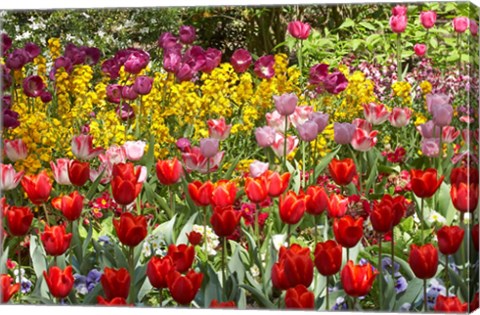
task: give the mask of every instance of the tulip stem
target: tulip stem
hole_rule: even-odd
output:
[[[312,179],[311,184],[314,185],[316,181],[315,174],[315,166],[316,160],[317,144],[318,134],[316,139],[315,137],[313,152],[313,158],[311,168],[312,166]]]
[[[257,204],[255,204],[256,209],[255,207],[254,220],[254,230],[255,238],[257,242],[257,251],[260,251],[260,245],[259,232],[259,228],[258,213],[260,209],[259,208]]]
[[[395,252],[394,235],[394,227],[392,227],[391,242],[391,248],[392,272],[392,280],[396,279],[395,278],[394,273],[395,275]]]
[[[163,290],[161,287],[159,290],[159,306],[162,307],[163,301]]]
[[[349,256],[350,250],[350,248],[346,248],[347,260],[347,264],[350,259],[350,254]]]
[[[128,260],[130,271],[131,280],[130,283],[130,290],[129,301],[130,305],[135,303],[135,283],[134,256],[134,247],[130,246],[129,249],[129,255]]]
[[[208,261],[208,257],[207,240],[207,207],[205,206],[203,207],[204,213],[204,245],[205,257],[206,257],[205,261],[207,262]]]
[[[424,231],[425,227],[424,212],[424,198],[421,198],[421,215],[420,219],[421,223],[421,239],[422,245],[424,242]]]
[[[305,155],[305,141],[302,141],[302,170],[303,174],[302,179],[302,186],[305,191],[306,185],[306,177],[307,171]]]
[[[401,33],[397,33],[397,55],[397,80],[398,82],[402,81],[402,66],[401,47]]]
[[[289,224],[287,224],[287,241],[288,247],[290,247],[290,243],[291,231],[291,225]]]
[[[382,310],[383,308],[383,303],[382,298],[383,300],[382,276],[382,264],[381,260],[382,254],[382,235],[380,234],[378,238],[379,249],[378,254],[378,262],[379,278],[378,276],[379,284],[379,309]]]
[[[329,282],[329,277],[327,274],[326,279],[326,298],[325,296],[326,300],[326,309],[327,311],[330,310],[329,299],[329,290],[328,286]]]
[[[226,297],[226,263],[225,256],[226,248],[227,244],[226,237],[223,237],[222,257],[222,285],[223,291]]]
[[[286,171],[287,171],[286,165],[287,155],[287,135],[288,121],[288,117],[289,116],[285,115],[285,126],[284,131],[285,129],[284,138],[284,147],[283,154],[284,152],[283,166],[283,170]]]
[[[425,279],[423,279],[423,288],[424,302],[423,300],[424,304],[424,312],[428,311],[427,310],[427,280]]]
[[[139,104],[138,113],[136,117],[136,130],[135,135],[137,140],[140,134],[140,127],[142,116],[142,98],[140,95],[139,100]]]
[[[49,221],[48,211],[45,203],[43,203],[42,206],[44,210],[46,223],[47,227],[49,225],[50,219]]]
[[[300,39],[299,42],[298,59],[300,75],[300,78],[302,78],[303,64],[303,40]]]
[[[448,259],[448,255],[445,255],[445,265],[446,277],[445,281],[446,293],[446,297],[450,296],[449,295],[449,268]]]
[[[207,179],[210,180],[210,158],[207,158]]]
[[[17,265],[18,269],[18,282],[20,285],[20,289],[18,292],[18,300],[20,304],[22,296],[22,286],[21,267],[21,239],[19,236],[20,243],[19,241],[18,248],[18,261]]]

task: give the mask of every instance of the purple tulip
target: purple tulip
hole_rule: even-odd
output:
[[[5,109],[2,111],[3,123],[3,128],[13,129],[19,126],[20,125],[19,118],[19,114],[16,112],[9,109]]]
[[[344,75],[340,71],[336,71],[328,75],[324,81],[324,86],[327,91],[328,92],[335,95],[343,91],[347,88],[348,84],[348,81]]]
[[[0,36],[0,41],[1,55],[4,56],[7,51],[11,48],[12,44],[12,39],[6,33],[2,33]]]
[[[8,55],[5,62],[6,66],[10,69],[14,70],[18,70],[22,68],[29,60],[29,56],[27,52],[23,49],[14,49],[13,52]]]
[[[153,78],[146,76],[138,76],[135,80],[133,86],[134,91],[139,94],[141,95],[145,95],[149,94],[152,88],[153,82]]]
[[[177,38],[169,32],[162,33],[158,40],[158,46],[164,49],[168,49],[176,45],[177,43]]]
[[[427,138],[422,140],[421,145],[421,149],[423,154],[428,157],[438,157],[440,151],[439,146],[439,139],[435,138]]]
[[[435,126],[434,122],[430,120],[425,123],[420,125],[416,127],[420,134],[421,134],[422,138],[434,138],[440,137],[440,130],[441,128]],[[435,129],[435,133],[434,135],[434,131]]]
[[[303,124],[298,126],[297,129],[300,139],[306,142],[310,142],[316,139],[318,134],[318,127],[317,123],[314,122],[316,121],[309,121],[311,120],[307,121]]]
[[[318,85],[323,83],[328,75],[328,71],[329,67],[327,64],[317,64],[311,67],[309,73],[309,83],[313,85]]]
[[[23,82],[23,90],[25,94],[26,95],[30,97],[36,97],[40,96],[43,91],[45,87],[44,83],[41,77],[36,75],[34,76],[30,76],[24,79]]]
[[[328,114],[324,114],[320,112],[313,112],[308,115],[308,119],[314,121],[317,125],[317,134],[320,134],[325,129],[328,124],[329,115]]]
[[[256,128],[255,133],[256,140],[259,146],[262,147],[268,147],[272,145],[274,143],[275,139],[275,135],[276,133],[274,128],[267,126],[265,126],[263,127]]]
[[[118,84],[111,84],[106,87],[106,91],[107,99],[108,101],[114,103],[119,104],[121,99],[122,93],[122,86]]]
[[[260,78],[264,79],[268,79],[272,78],[275,74],[274,65],[275,65],[275,61],[274,56],[270,55],[266,55],[261,57],[255,62],[254,69],[255,74]]]
[[[99,49],[95,47],[84,47],[83,50],[85,54],[85,63],[91,66],[92,66],[98,63],[100,59],[102,54],[100,50],[101,49]]]
[[[50,102],[51,100],[52,102],[52,94],[47,90],[43,90],[41,94],[40,93],[40,98],[43,103],[45,104]]]
[[[341,123],[335,122],[334,125],[334,141],[339,144],[348,144],[352,141],[354,133],[355,133],[356,127],[354,124],[348,123]]]
[[[191,68],[194,72],[200,71],[204,66],[207,61],[206,53],[202,47],[198,46],[192,46],[191,48],[187,50],[184,56],[184,63],[187,63]]]
[[[11,109],[12,104],[12,100],[11,95],[3,95],[1,99],[0,98],[1,108],[2,110],[7,109]]]
[[[233,54],[230,61],[234,69],[237,73],[242,73],[246,71],[248,69],[252,62],[252,57],[248,50],[244,49],[237,49]]]
[[[133,85],[127,85],[122,87],[121,92],[122,98],[128,100],[134,100],[138,97],[138,93],[135,90]]]
[[[288,116],[294,113],[297,106],[298,98],[296,94],[292,93],[286,93],[279,96],[275,95],[273,97],[275,104],[276,109],[280,115],[287,116]]]
[[[429,93],[426,97],[427,108],[430,113],[432,113],[432,108],[442,105],[448,105],[450,100],[450,98],[448,95],[440,93],[434,94]]]
[[[219,65],[221,61],[222,56],[222,52],[220,50],[212,48],[208,48],[205,52],[205,55],[204,53],[206,59],[204,64],[200,70],[205,73],[209,73]]]
[[[441,127],[450,125],[453,115],[453,108],[451,105],[447,104],[441,104],[443,105],[439,105],[432,107],[432,119],[435,125]]]
[[[70,59],[73,65],[79,65],[84,63],[86,58],[86,55],[84,51],[75,45],[71,43],[68,43],[65,47],[64,56],[69,59]]]
[[[178,82],[189,81],[192,79],[196,72],[187,64],[183,64],[176,70],[175,75],[178,81]]]
[[[135,117],[135,114],[133,109],[129,104],[124,102],[121,106],[119,105],[116,110],[116,112],[118,116],[122,121],[126,121]]]
[[[186,152],[191,146],[191,145],[190,141],[186,138],[181,138],[176,141],[176,147],[182,152]]]
[[[167,50],[164,55],[163,58],[163,65],[164,69],[168,72],[173,73],[179,68],[181,61],[182,58],[180,53],[174,50]]]
[[[150,60],[150,56],[147,52],[140,50],[138,51],[134,51],[128,58],[125,62],[124,65],[124,70],[129,73],[133,74],[137,74],[143,69],[147,66]]]
[[[29,57],[29,62],[33,61],[41,52],[41,50],[39,46],[33,43],[30,42],[25,44],[24,49],[28,55]]]
[[[60,57],[59,57],[55,60],[54,65],[55,70],[62,68],[68,73],[72,73],[70,72],[73,70],[73,66],[72,61],[68,58],[62,56]]]
[[[180,42],[182,42],[184,44],[190,44],[194,42],[196,38],[196,31],[194,27],[193,26],[183,25],[182,27],[181,25],[179,32],[179,36]]]
[[[203,156],[207,158],[211,158],[215,156],[218,152],[219,148],[219,140],[214,138],[204,138],[200,140],[200,151]]]
[[[4,92],[10,89],[10,88],[12,84],[12,77],[10,74],[11,70],[4,65],[0,65],[0,69],[1,77],[0,79],[3,84],[2,85],[2,91]]]
[[[101,68],[102,72],[103,72],[109,75],[112,80],[116,79],[119,77],[120,65],[116,60],[111,58],[106,60],[102,63]]]

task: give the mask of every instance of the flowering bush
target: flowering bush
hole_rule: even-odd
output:
[[[461,312],[478,308],[478,226],[476,213],[478,206],[478,60],[474,58],[475,44],[462,52],[472,58],[436,58],[434,52],[440,44],[429,32],[446,34],[445,43],[455,37],[460,50],[478,36],[476,21],[458,15],[453,19],[433,10],[420,11],[418,6],[394,6],[385,28],[388,58],[370,62],[359,60],[362,54],[320,59],[310,51],[317,45],[319,31],[303,20],[292,20],[285,29],[287,53],[256,55],[241,47],[227,59],[219,48],[197,46],[199,30],[189,24],[160,34],[155,55],[137,47],[114,50],[65,42],[62,38],[49,38],[45,46],[30,42],[22,43],[2,32],[2,110],[1,217],[0,294],[2,303],[110,305],[264,308],[298,308],[322,310],[449,311]],[[412,31],[425,32],[427,40],[408,54],[401,52]],[[359,23],[374,35],[383,36],[366,24]],[[339,29],[352,27],[347,19]],[[418,23],[410,23],[411,16],[418,16]]]

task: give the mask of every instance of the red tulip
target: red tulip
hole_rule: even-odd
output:
[[[135,169],[133,163],[118,163],[113,166],[112,174],[113,178],[111,182],[112,193],[115,200],[118,204],[123,205],[127,205],[133,202],[140,192],[142,188],[142,184],[139,180],[140,174],[140,168]]]
[[[190,269],[193,263],[195,256],[195,250],[193,246],[189,246],[184,244],[181,244],[177,246],[175,244],[171,244],[168,249],[168,256],[171,257],[174,266],[177,271],[183,273]]]
[[[125,268],[116,269],[105,267],[104,272],[101,277],[100,281],[105,295],[108,300],[112,300],[115,298],[119,297],[124,299],[128,298],[130,283],[130,275]]]
[[[68,296],[74,284],[74,278],[72,272],[72,266],[67,266],[64,271],[55,265],[48,270],[48,274],[45,270],[43,273],[46,282],[52,296],[62,299]]]
[[[469,183],[460,182],[460,183],[451,185],[450,195],[454,206],[458,211],[463,212],[473,212],[477,208],[479,197],[479,187],[478,183]]]
[[[336,242],[332,240],[328,240],[325,242],[317,243],[315,248],[314,259],[315,265],[320,274],[327,276],[333,275],[340,271],[342,260],[342,247]]]
[[[407,207],[407,202],[405,198],[405,197],[400,195],[393,198],[392,201],[393,205],[392,206],[394,214],[393,226],[394,226],[398,225],[403,217],[405,216]],[[391,198],[390,195],[385,195],[384,198]]]
[[[372,271],[372,266],[368,263],[364,265],[354,265],[353,261],[349,260],[341,272],[341,280],[345,293],[351,296],[356,297],[364,296],[368,294],[371,288],[376,276],[378,273],[378,271]]]
[[[237,227],[239,223],[241,217],[241,213],[235,210],[231,207],[219,208],[220,207],[215,208],[210,221],[212,227],[216,234],[220,237],[226,237],[232,235]]]
[[[328,167],[331,176],[335,183],[342,186],[347,185],[352,181],[357,172],[356,167],[353,160],[349,158],[344,159],[340,160],[334,158],[329,164]]]
[[[469,167],[457,167],[452,169],[450,177],[450,181],[452,185],[457,185],[461,183],[478,183],[479,179],[479,171],[477,168]]]
[[[245,192],[247,196],[250,201],[256,203],[261,203],[267,198],[268,194],[267,188],[267,184],[266,180],[264,176],[262,176],[255,178],[247,177],[245,185]]]
[[[47,201],[50,195],[52,187],[52,184],[45,170],[43,170],[37,175],[27,175],[22,178],[21,184],[23,188],[27,194],[32,203],[39,205]]]
[[[424,171],[420,170],[410,170],[411,176],[411,186],[413,191],[417,197],[422,198],[427,198],[432,197],[440,186],[443,180],[444,176],[441,176],[437,181],[437,170],[431,168]]]
[[[457,226],[443,226],[437,233],[439,251],[445,255],[450,255],[455,254],[458,250],[463,240],[464,234],[464,230]]]
[[[472,234],[472,238],[475,250],[478,252],[479,250],[479,238],[480,232],[479,225],[478,223],[474,225],[471,232]]]
[[[152,286],[158,289],[166,288],[168,287],[166,277],[167,275],[175,270],[175,267],[172,258],[169,256],[162,257],[162,258],[154,256],[150,260],[147,265],[146,273],[149,280]]]
[[[285,304],[287,308],[296,309],[314,309],[315,305],[315,299],[314,294],[310,291],[303,285],[298,285],[293,288],[288,289],[285,296]]]
[[[237,308],[235,301],[218,302],[216,299],[213,299],[211,302],[209,307],[212,308]]]
[[[209,181],[202,183],[199,181],[195,181],[193,182],[188,184],[188,191],[191,198],[197,206],[200,206],[205,207],[211,204],[211,197],[213,189],[213,184]]]
[[[344,216],[347,210],[348,202],[348,198],[343,197],[342,195],[336,194],[332,194],[329,199],[328,202],[328,206],[327,210],[329,218],[340,218]]]
[[[187,305],[191,303],[201,286],[203,278],[203,274],[194,272],[195,271],[191,270],[184,276],[176,271],[167,274],[167,279],[168,287],[173,299],[178,303],[183,305]]]
[[[434,308],[434,311],[438,312],[449,313],[463,313],[467,312],[467,303],[461,303],[457,296],[454,296],[446,297],[443,295],[439,295],[437,298]]]
[[[144,240],[147,235],[147,225],[146,218],[141,215],[135,216],[131,213],[127,212],[123,212],[118,220],[113,219],[113,224],[118,237],[121,243],[127,246],[135,247]]]
[[[417,278],[424,279],[428,279],[434,277],[437,271],[438,265],[438,252],[436,248],[431,244],[426,244],[422,246],[418,246],[412,243],[408,262],[412,270]]]
[[[236,188],[235,183],[227,180],[219,180],[215,185],[212,192],[212,197],[211,202],[213,207],[227,207],[233,205],[235,201],[237,189]]]
[[[312,215],[320,215],[328,208],[329,200],[328,196],[323,188],[319,186],[310,186],[307,190],[307,194],[308,198],[306,200],[306,212]]]
[[[280,217],[283,222],[287,224],[291,224],[292,225],[298,223],[301,219],[306,209],[306,201],[304,197],[296,195],[293,191],[289,191],[285,197],[280,196],[279,203],[279,209]]]
[[[4,217],[5,216],[8,229],[11,235],[16,236],[23,236],[27,234],[31,226],[32,221],[34,216],[32,212],[29,207],[22,207],[10,206],[5,209]]]
[[[308,247],[302,247],[298,244],[294,244],[289,248],[281,247],[279,254],[279,260],[272,268],[272,282],[275,287],[281,290],[286,290],[300,284],[305,285],[307,288],[311,283],[313,279],[313,270],[314,266],[311,258],[310,257],[310,251]]]
[[[69,163],[68,168],[68,174],[70,181],[73,185],[79,186],[83,186],[87,181],[89,179],[90,173],[89,162],[82,162],[75,160],[74,160]]]
[[[290,173],[285,173],[281,175],[277,172],[274,172],[269,170],[264,174],[266,174],[267,182],[267,186],[268,194],[272,197],[277,197],[281,195],[287,188],[289,183],[290,177]]]
[[[13,280],[8,274],[1,274],[0,277],[0,295],[2,303],[4,304],[8,302],[14,294],[16,294],[20,289],[20,285],[19,283],[15,284],[12,284]]]
[[[45,230],[41,235],[41,240],[47,254],[53,256],[59,256],[65,253],[67,250],[69,248],[72,236],[72,233],[66,233],[66,229],[64,225],[54,226],[50,227],[46,225]]]
[[[83,203],[84,197],[77,192],[79,191],[75,191],[69,195],[54,198],[51,202],[54,208],[62,212],[66,219],[70,221],[74,221],[78,219],[81,215],[83,207]]]
[[[131,306],[133,305],[128,304],[126,300],[126,299],[120,297],[116,297],[111,300],[106,300],[101,296],[97,296],[97,299],[98,305],[109,306]]]
[[[380,202],[374,201],[373,209],[370,215],[370,219],[374,230],[379,233],[386,233],[392,230],[393,224],[395,218],[395,214],[393,209],[392,198],[390,195],[384,195]]]
[[[363,218],[361,217],[356,220],[354,220],[350,215],[346,215],[339,219],[334,220],[333,228],[336,241],[344,247],[349,248],[353,247],[359,242],[363,235]]]
[[[203,237],[201,233],[195,231],[191,231],[191,232],[187,234],[188,241],[189,241],[191,245],[195,246],[201,244],[202,240]]]
[[[175,158],[172,160],[159,160],[156,165],[156,170],[157,176],[160,182],[164,185],[171,185],[177,183],[183,175],[183,169],[181,163]]]
[[[281,290],[286,290],[291,287],[290,286],[289,282],[286,276],[284,265],[284,261],[282,260],[277,261],[272,267],[271,276],[272,284],[276,289]]]

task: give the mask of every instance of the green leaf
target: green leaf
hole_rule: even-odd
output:
[[[152,291],[153,288],[148,278],[146,278],[143,283],[143,284],[138,292],[137,298],[139,302],[140,301],[145,297],[145,295]]]
[[[122,250],[121,250],[119,246],[114,245],[114,261],[112,261],[116,264],[116,268],[127,268],[128,271],[129,266],[126,258]]]
[[[314,178],[317,178],[320,173],[324,170],[331,161],[337,154],[340,150],[341,149],[341,145],[339,145],[335,150],[329,153],[324,157],[321,160],[319,164],[315,167]]]
[[[86,295],[82,304],[85,305],[96,305],[97,303],[97,296],[99,296],[101,291],[102,291],[102,287],[100,283],[97,283],[91,292],[90,292]]]
[[[86,237],[83,243],[82,248],[82,255],[87,252],[88,247],[91,241],[93,232],[92,224],[90,222],[88,232]]]
[[[161,224],[152,232],[152,235],[156,236],[160,236],[164,239],[167,244],[172,244],[174,243],[172,231],[173,231],[174,226],[177,215],[175,214],[172,219]]]
[[[6,247],[3,252],[1,256],[0,257],[0,274],[6,274],[7,272],[6,268],[6,263],[8,259],[9,247]]]
[[[46,258],[45,260],[46,255],[44,250],[42,246],[41,247],[38,241],[38,236],[34,235],[31,235],[30,238],[30,249],[29,247],[30,255],[31,259],[35,273],[37,277],[38,278],[43,277],[43,271],[46,271],[47,267]]]
[[[376,27],[370,23],[368,22],[362,21],[364,22],[360,22],[359,24],[367,29],[375,31],[376,29],[377,31],[377,27]]]
[[[102,178],[105,171],[105,169],[104,169],[93,183],[91,184],[89,189],[85,196],[85,199],[88,200],[92,200],[92,199],[96,192]]]
[[[431,37],[430,40],[430,44],[432,48],[437,49],[438,47],[438,39],[437,41],[436,37]]]
[[[245,289],[250,292],[253,296],[253,297],[260,305],[261,306],[268,309],[274,309],[275,305],[261,292],[255,288],[249,285],[245,284],[241,284],[240,287]]]
[[[187,233],[188,233],[191,231],[192,231],[193,224],[195,221],[196,217],[197,217],[199,212],[195,212],[190,218],[187,222],[183,227],[180,233],[177,238],[176,243],[176,245],[189,243],[188,242]]]
[[[412,278],[408,283],[408,285],[407,290],[400,295],[399,296],[394,308],[397,311],[406,303],[413,305],[419,295],[422,291],[423,287],[423,281],[417,278]]]
[[[230,179],[232,175],[232,174],[236,167],[239,161],[242,156],[243,155],[239,154],[232,163],[229,168],[225,174],[223,178],[228,179]]]
[[[352,50],[355,51],[358,49],[363,42],[362,40],[358,39],[353,39],[351,42],[352,46]]]
[[[154,152],[154,150],[155,138],[153,134],[150,136],[147,154],[143,157],[145,159],[145,163],[141,163],[147,167],[147,173],[149,174],[155,161]]]
[[[352,19],[348,18],[346,18],[346,19],[341,25],[339,28],[339,29],[343,29],[351,27],[355,25],[355,23]]]

